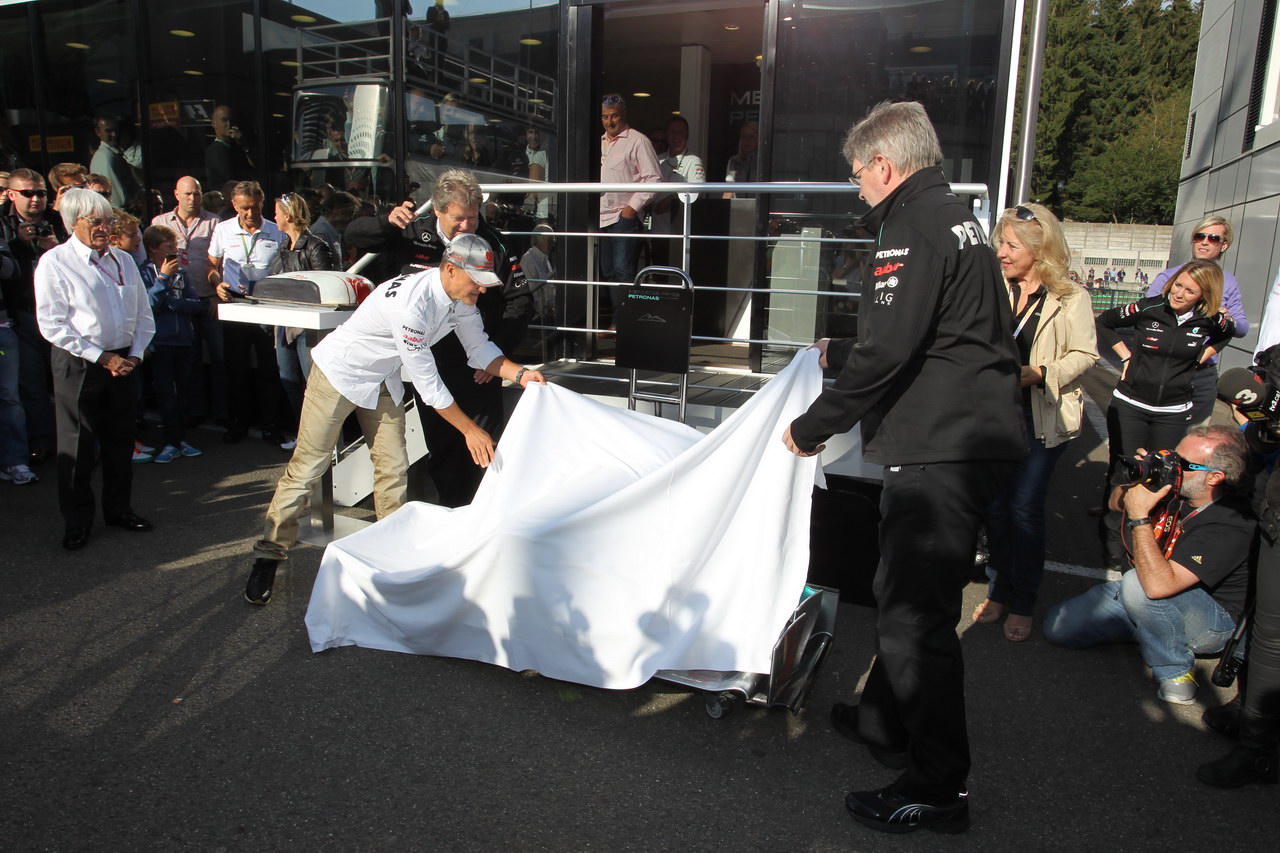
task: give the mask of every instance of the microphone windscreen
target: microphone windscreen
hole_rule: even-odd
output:
[[[1238,367],[1222,371],[1217,384],[1217,396],[1226,402],[1243,407],[1252,407],[1258,405],[1265,392],[1265,386],[1259,377],[1250,370]]]

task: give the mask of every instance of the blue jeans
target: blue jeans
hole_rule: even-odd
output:
[[[1227,611],[1202,589],[1191,588],[1168,598],[1149,600],[1139,581],[1136,569],[1123,574],[1122,580],[1100,584],[1080,595],[1053,606],[1045,616],[1044,633],[1051,642],[1077,649],[1108,643],[1137,641],[1145,661],[1158,681],[1168,681],[1191,672],[1196,654],[1212,654],[1222,650],[1236,625]]]
[[[20,397],[20,347],[18,335],[11,327],[0,327],[0,468],[27,463],[28,451],[26,432],[26,420]]]
[[[990,551],[988,599],[1008,605],[1012,614],[1032,616],[1044,569],[1045,535],[1044,507],[1046,491],[1056,462],[1066,448],[1066,442],[1049,449],[1035,437],[1031,413],[1027,411],[1026,420],[1030,456],[1015,470],[1012,482],[985,511]]]
[[[639,238],[629,238],[614,240],[603,236],[599,242],[600,281],[630,283],[634,281],[637,270],[640,242]],[[641,221],[639,217],[623,218],[601,229],[602,234],[632,234],[641,232]],[[601,288],[609,305],[614,307],[617,303],[613,296],[613,288]]]
[[[51,346],[40,333],[35,314],[23,311],[11,311],[12,328],[17,334],[21,353],[19,363],[20,394],[26,419],[26,437],[30,449],[53,450],[56,446],[56,436],[54,406],[51,394],[50,373]]]
[[[291,344],[284,344],[278,332],[275,350],[280,379],[291,405],[293,429],[296,429],[296,423],[300,415],[306,386],[306,379],[310,372],[311,360],[306,333],[298,335]]]

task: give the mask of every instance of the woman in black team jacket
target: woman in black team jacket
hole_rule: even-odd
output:
[[[1099,343],[1111,347],[1120,357],[1124,368],[1107,414],[1111,465],[1113,470],[1117,459],[1133,457],[1140,447],[1152,452],[1175,447],[1192,423],[1192,382],[1196,367],[1216,352],[1221,344],[1232,337],[1234,323],[1221,309],[1224,274],[1215,263],[1194,259],[1170,276],[1161,294],[1107,310],[1096,318]],[[1107,563],[1109,568],[1124,568],[1118,533],[1120,488],[1113,488],[1104,522]],[[1122,327],[1134,329],[1132,349],[1115,332]]]

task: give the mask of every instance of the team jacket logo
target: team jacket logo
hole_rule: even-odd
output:
[[[875,282],[874,286],[875,290],[880,290],[884,288],[893,288],[897,286],[899,282],[899,280],[895,275],[886,280]]]
[[[874,254],[874,259],[881,259],[895,257],[905,257],[909,255],[909,247],[904,248],[897,248],[880,250]]]
[[[978,225],[971,221],[952,226],[950,230],[955,234],[958,240],[958,249],[964,249],[967,244],[975,245],[989,245],[986,236]]]
[[[904,266],[904,262],[896,262],[877,267],[872,274],[876,276],[886,275],[896,271]]]

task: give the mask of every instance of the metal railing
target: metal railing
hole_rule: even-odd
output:
[[[685,202],[679,233],[663,234],[648,232],[618,234],[596,231],[554,231],[549,234],[559,239],[582,239],[594,242],[603,239],[665,240],[679,245],[679,263],[672,264],[688,271],[694,245],[701,242],[767,243],[775,247],[796,244],[807,247],[834,245],[869,249],[874,240],[845,236],[710,234],[692,234],[693,198],[698,195],[716,197],[725,193],[797,197],[824,194],[857,194],[859,188],[844,182],[705,183],[574,183],[532,182],[486,183],[481,188],[486,195],[527,194],[536,189],[537,194],[598,194],[606,192],[653,192],[656,188],[663,194],[673,194]],[[833,297],[858,300],[861,294],[847,290],[833,290],[805,287],[741,286],[726,282],[694,284],[695,300],[698,292],[741,293],[748,301],[755,294],[809,298]],[[693,343],[754,345],[783,349],[799,349],[810,345],[813,340],[759,338],[731,334],[726,336],[692,335]],[[586,318],[598,318],[598,307],[594,298],[599,288],[628,286],[624,283],[564,278],[530,281],[535,286],[547,285],[588,288]],[[576,326],[533,324],[528,328],[545,333],[582,334],[605,338],[613,336],[613,330],[596,326]],[[978,183],[953,183],[950,188],[958,195],[975,198],[974,208],[983,213],[988,195],[987,185]],[[529,238],[543,232],[510,230],[504,233]],[[790,217],[788,212],[777,212],[776,217]],[[832,214],[826,219],[839,218],[839,214]],[[744,310],[749,312],[753,307],[748,303]],[[780,278],[769,274],[772,281]]]

